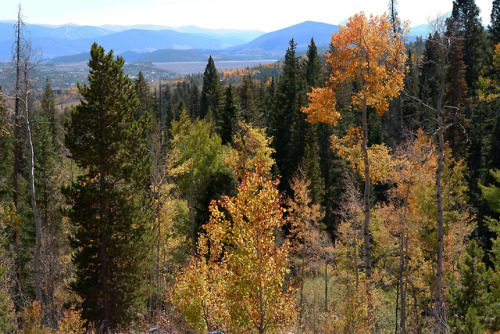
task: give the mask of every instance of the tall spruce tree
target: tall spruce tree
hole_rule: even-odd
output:
[[[288,184],[297,165],[297,162],[302,158],[302,154],[297,154],[297,148],[292,141],[292,136],[291,132],[296,114],[300,113],[300,105],[298,104],[299,86],[298,82],[300,74],[298,60],[296,56],[296,44],[293,39],[289,43],[289,47],[286,52],[283,67],[283,72],[279,78],[274,106],[272,111],[271,120],[271,133],[274,137],[273,146],[276,152],[276,163],[279,171],[283,178],[282,186]]]
[[[13,131],[12,126],[9,120],[7,109],[4,102],[2,88],[0,85],[0,202],[11,202],[11,198],[8,197],[12,195],[12,177],[13,151]]]
[[[305,70],[305,78],[307,87],[309,92],[312,87],[318,87],[322,84],[321,79],[321,64],[316,45],[312,37],[309,46],[308,44],[308,49],[306,53]]]
[[[221,141],[224,145],[232,143],[232,138],[236,130],[239,113],[238,105],[233,85],[229,85],[225,90],[225,99],[224,106],[221,110],[220,120],[219,124]]]
[[[190,114],[192,119],[195,119],[200,116],[200,91],[196,82],[193,78],[191,78],[190,85],[190,100],[191,102],[189,108]]]
[[[420,99],[426,104],[430,106],[435,106],[437,102],[440,83],[440,76],[439,72],[440,56],[439,45],[441,36],[437,32],[429,35],[425,43],[420,81]],[[416,116],[416,128],[421,127],[425,130],[429,130],[435,128],[435,114],[428,108],[418,108]]]
[[[48,78],[43,91],[39,113],[35,117],[33,129],[33,138],[35,155],[35,183],[38,207],[40,211],[43,240],[41,247],[41,279],[43,298],[45,302],[45,314],[52,326],[57,323],[57,317],[58,307],[55,295],[64,288],[64,280],[68,278],[67,273],[68,269],[64,260],[64,252],[68,250],[67,240],[64,236],[61,211],[62,203],[60,189],[64,180],[61,176],[63,167],[62,160],[62,146],[58,138],[59,130],[55,104],[55,98]]]
[[[201,92],[200,103],[200,114],[201,118],[205,118],[210,112],[217,125],[218,119],[218,115],[219,109],[223,100],[223,89],[219,79],[218,73],[216,68],[212,57],[210,56],[206,67],[204,72],[203,79],[203,83]]]
[[[493,0],[492,6],[492,10],[490,16],[490,24],[488,28],[488,32],[489,38],[492,44],[495,45],[499,43],[500,43],[500,0]]]
[[[480,11],[474,0],[455,0],[453,3],[452,15],[447,21],[448,32],[456,30],[463,43],[464,53],[463,60],[466,66],[466,80],[470,92],[474,88],[481,71],[484,61],[484,52],[486,37],[484,29],[479,15]]]
[[[303,157],[303,163],[306,175],[310,181],[309,189],[313,203],[323,205],[325,193],[325,180],[321,171],[321,161],[319,151],[320,150],[318,140],[318,129],[319,125],[314,125],[309,123],[305,123],[305,145]],[[312,37],[306,53],[306,58],[304,66],[305,70],[305,88],[307,93],[311,92],[312,88],[322,86],[322,81],[321,64],[315,43]]]
[[[250,74],[246,75],[248,76],[244,76],[242,84],[238,91],[240,106],[240,113],[243,120],[248,123],[253,123],[259,119],[257,112],[257,108],[254,96],[255,96],[255,87],[254,83]]]
[[[465,114],[465,108],[470,102],[468,96],[467,85],[465,81],[465,77],[466,69],[463,60],[463,48],[460,38],[452,38],[452,43],[450,47],[449,64],[446,70],[446,80],[445,105],[453,107],[447,108],[443,110],[443,122],[449,126],[445,134],[445,140],[449,142],[454,155],[461,158],[465,157],[466,152],[467,138],[466,130],[467,124]]]
[[[467,248],[463,263],[458,264],[461,276],[458,282],[450,278],[450,288],[447,295],[449,306],[449,322],[452,332],[457,333],[484,333],[488,314],[491,313],[490,309],[488,291],[488,274],[486,269],[486,265],[482,262],[484,255],[480,247],[473,239]]]
[[[71,207],[67,214],[76,230],[70,241],[75,251],[72,259],[75,267],[75,280],[72,287],[82,299],[83,316],[89,321],[93,322],[106,333],[130,324],[144,308],[145,304],[144,286],[145,282],[147,246],[145,242],[148,221],[150,214],[146,191],[149,180],[150,158],[147,152],[145,135],[148,119],[144,116],[136,121],[135,116],[140,103],[131,79],[123,73],[124,60],[120,56],[115,60],[112,50],[106,54],[103,48],[94,43],[90,51],[88,85],[77,85],[82,98],[80,105],[73,109],[65,125],[66,131],[65,143],[71,157],[84,172],[64,192]]]

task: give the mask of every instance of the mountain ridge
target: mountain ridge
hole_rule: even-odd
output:
[[[159,62],[199,60],[203,55],[210,54],[221,59],[277,59],[282,57],[289,46],[289,42],[293,37],[297,51],[305,50],[313,37],[317,47],[328,47],[332,34],[339,30],[339,26],[315,21],[305,21],[300,23],[274,31],[266,33],[256,30],[220,29],[207,29],[194,26],[186,26],[175,28],[156,25],[106,26],[80,26],[71,24],[56,26],[33,24],[27,24],[27,37],[32,40],[32,45],[43,52],[43,58],[47,60],[66,62],[81,59],[83,54],[88,51],[93,42],[99,43],[107,50],[112,49],[118,54],[123,54],[126,61],[154,61]],[[0,21],[0,59],[6,60],[11,58],[10,51],[14,41],[14,31],[12,22]],[[413,28],[412,32],[424,34],[429,26],[421,25]]]

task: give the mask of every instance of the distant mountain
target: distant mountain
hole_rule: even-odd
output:
[[[62,64],[75,63],[79,63],[86,62],[90,59],[90,55],[89,52],[84,52],[76,54],[65,56],[56,57],[50,60],[49,63]]]
[[[430,25],[428,24],[423,24],[414,27],[410,29],[409,36],[416,37],[418,37],[427,38],[432,29]]]
[[[57,26],[39,25],[27,25],[27,35],[31,40],[33,46],[42,51],[43,59],[52,59],[52,63],[68,63],[88,61],[88,53],[93,42],[97,42],[107,50],[113,49],[115,53],[123,56],[127,62],[164,62],[205,61],[209,54],[218,60],[261,60],[282,59],[292,38],[297,45],[297,55],[304,54],[312,37],[320,51],[327,50],[331,40],[331,35],[339,30],[340,26],[310,21],[306,22],[268,33],[251,30],[205,29],[194,26],[187,26],[176,28],[152,25],[120,26],[102,26],[98,27],[70,25]],[[11,51],[14,40],[13,22],[0,22],[0,59],[7,60],[11,58]],[[410,36],[427,36],[428,25],[420,25],[412,29]]]
[[[218,38],[201,34],[191,34],[168,30],[148,30],[133,29],[115,33],[100,37],[95,39],[96,42],[103,46],[106,50],[111,49],[118,53],[126,51],[149,52],[161,49],[176,49],[180,50],[191,49],[220,49],[225,46],[225,42]]]
[[[27,24],[26,29],[26,35],[31,40],[32,46],[42,51],[42,55],[46,59],[80,53],[88,51],[93,42],[97,42],[107,49],[112,49],[117,53],[131,51],[139,53],[155,51],[161,49],[211,49],[216,50],[248,42],[264,32],[249,30],[223,30],[205,29],[192,26],[188,27],[174,28],[151,25],[129,26],[103,26],[99,27],[71,25],[55,26]],[[2,21],[0,25],[0,59],[9,59],[11,55],[11,48],[14,41],[14,23]]]
[[[249,42],[262,35],[266,33],[256,30],[244,30],[222,29],[208,29],[202,28],[195,26],[184,26],[173,29],[180,32],[189,33],[194,33],[203,34],[216,37],[222,37],[226,43],[231,44],[226,46],[227,47],[243,44]]]
[[[239,61],[246,60],[266,60],[279,59],[283,57],[289,45],[289,41],[293,38],[297,45],[297,55],[303,54],[307,49],[312,36],[319,50],[323,50],[327,49],[331,39],[331,35],[338,30],[339,26],[309,21],[276,31],[264,34],[249,42],[236,46],[223,49],[203,49],[181,50],[164,49],[146,53],[140,55],[132,61],[145,62],[157,62],[206,61],[209,55],[213,56],[214,60],[225,61],[235,60]],[[197,31],[195,27],[189,31]],[[131,60],[125,56],[126,61]]]
[[[289,47],[289,41],[293,38],[297,46],[297,50],[303,50],[307,49],[312,37],[317,47],[326,46],[330,43],[332,34],[339,30],[339,26],[324,23],[309,21],[305,22],[265,34],[248,43],[241,45],[225,49],[225,51],[232,51],[238,54],[243,54],[248,52],[259,53],[266,53],[270,55],[279,55],[283,56],[283,52]]]
[[[91,39],[100,37],[108,35],[114,32],[113,31],[91,26],[78,26],[68,25],[57,27],[49,27],[38,25],[29,25],[28,29],[32,38],[38,38],[51,37],[55,38],[71,40],[84,39]]]
[[[181,50],[163,49],[152,52],[142,54],[135,57],[128,57],[124,54],[123,56],[126,61],[141,62],[183,62],[206,61],[209,55],[205,53],[200,50]]]

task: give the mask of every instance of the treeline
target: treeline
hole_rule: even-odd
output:
[[[123,332],[148,329],[178,332],[246,332],[271,333],[289,330],[307,333],[429,332],[479,333],[500,331],[500,243],[499,238],[500,184],[500,1],[494,0],[490,26],[484,31],[474,0],[455,0],[451,18],[435,24],[435,31],[424,40],[404,43],[405,27],[398,19],[395,1],[390,1],[388,18],[356,15],[333,37],[329,53],[320,56],[312,39],[306,54],[298,58],[293,38],[282,63],[220,74],[210,56],[203,76],[197,74],[175,83],[148,83],[140,72],[134,81],[123,73],[124,60],[94,43],[90,51],[88,84],[78,86],[82,103],[65,113],[56,112],[55,97],[48,79],[40,99],[34,98],[31,76],[36,58],[23,36],[22,19],[18,19],[14,57],[17,73],[12,91],[12,110],[6,108],[4,91],[0,105],[0,332],[43,333]]]

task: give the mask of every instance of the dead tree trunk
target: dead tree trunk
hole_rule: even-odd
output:
[[[365,253],[364,259],[366,275],[367,278],[370,282],[372,277],[371,268],[371,260],[370,237],[370,232],[369,228],[370,220],[370,181],[370,164],[368,154],[368,149],[367,145],[368,139],[368,131],[367,112],[366,99],[363,102],[362,118],[363,126],[363,132],[362,147],[364,166],[364,178],[365,178],[363,202],[364,218],[363,232],[364,238],[364,249]]]

